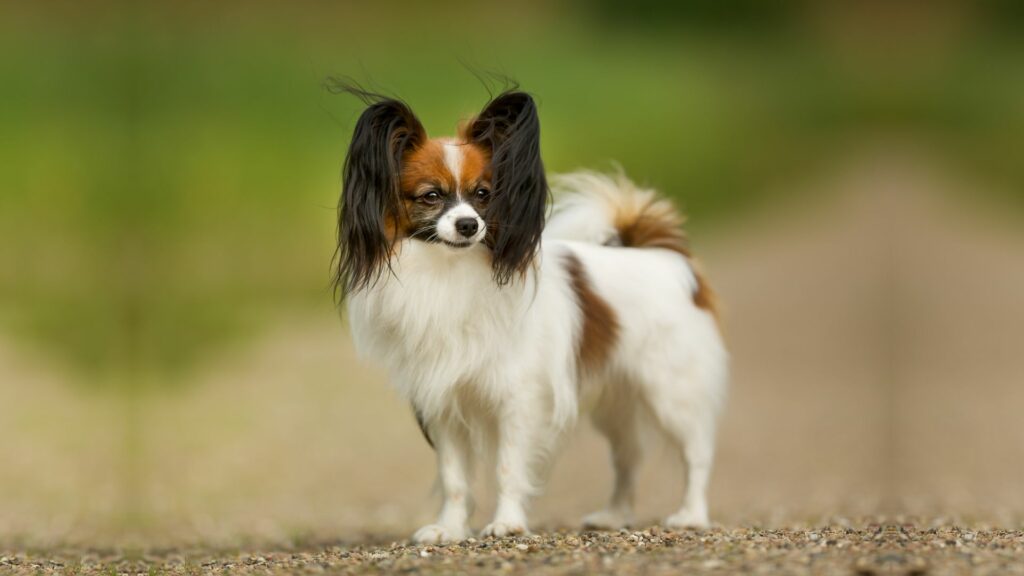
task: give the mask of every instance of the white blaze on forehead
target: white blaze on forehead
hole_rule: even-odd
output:
[[[451,142],[447,142],[443,145],[445,165],[452,175],[457,189],[451,192],[457,194],[461,191],[458,189],[463,157],[463,151],[462,146]]]

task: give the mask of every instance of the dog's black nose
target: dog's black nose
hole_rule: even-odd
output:
[[[467,217],[465,218],[460,218],[455,222],[455,226],[458,232],[464,237],[469,238],[476,234],[479,228],[477,218],[473,217]]]

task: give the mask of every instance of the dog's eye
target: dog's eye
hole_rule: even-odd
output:
[[[420,196],[416,199],[426,204],[435,204],[441,201],[441,195],[439,191],[435,190],[430,190]]]
[[[490,197],[490,192],[487,188],[481,187],[476,190],[475,193],[476,199],[481,201],[485,201]]]

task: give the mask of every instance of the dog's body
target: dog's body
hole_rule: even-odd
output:
[[[617,527],[630,523],[642,421],[649,421],[679,448],[687,464],[688,476],[684,506],[666,520],[672,526],[704,526],[708,523],[705,493],[712,459],[715,423],[726,393],[727,363],[709,288],[692,263],[677,213],[650,192],[635,189],[626,179],[582,173],[562,178],[564,194],[542,236],[527,242],[526,258],[502,277],[502,250],[533,231],[490,213],[490,200],[540,187],[547,201],[545,179],[516,190],[501,188],[511,180],[500,173],[503,154],[518,155],[512,164],[522,166],[523,154],[501,150],[501,140],[483,145],[472,137],[494,102],[460,139],[436,141],[417,135],[401,149],[387,148],[396,159],[393,191],[405,197],[405,207],[379,226],[388,243],[384,264],[364,277],[356,264],[347,269],[349,318],[359,350],[387,366],[399,391],[410,401],[426,435],[436,449],[444,503],[439,519],[413,536],[418,542],[435,543],[466,539],[471,508],[469,486],[474,455],[493,456],[500,495],[494,518],[482,533],[497,536],[526,532],[526,502],[542,483],[547,459],[582,410],[611,442],[616,484],[610,507],[584,520],[596,527]],[[342,217],[342,249],[351,251],[365,231],[346,229],[345,204],[361,201],[350,189],[354,151],[350,150]],[[534,213],[533,199],[516,213]],[[512,106],[513,127],[522,110]]]

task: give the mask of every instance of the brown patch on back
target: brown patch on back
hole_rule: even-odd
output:
[[[634,247],[662,248],[676,252],[687,259],[696,281],[696,288],[693,294],[693,301],[696,306],[712,314],[717,324],[721,327],[717,298],[692,255],[688,239],[682,227],[684,219],[668,200],[658,198],[652,194],[648,195],[641,194],[633,197],[636,201],[621,204],[617,206],[615,226],[623,246]]]
[[[582,327],[577,350],[578,367],[585,370],[597,370],[606,363],[617,340],[620,327],[614,310],[593,288],[582,263],[576,255],[570,252],[564,255],[564,265],[570,277],[571,285],[582,314]]]

